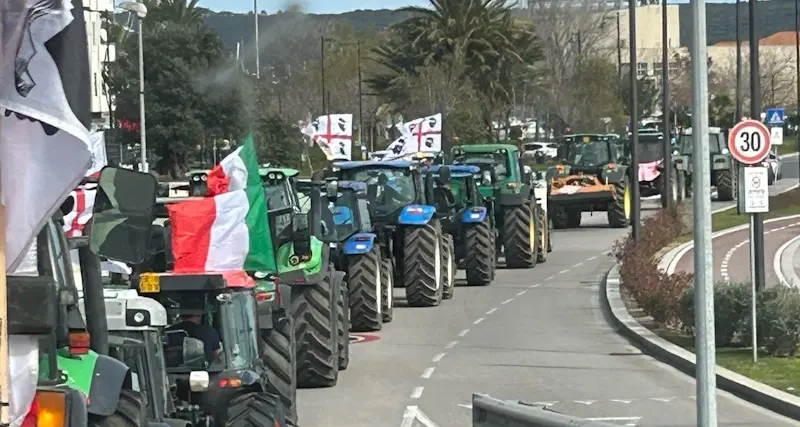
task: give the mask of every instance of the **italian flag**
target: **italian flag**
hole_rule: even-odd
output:
[[[240,270],[273,272],[277,270],[271,237],[264,191],[258,172],[258,163],[252,134],[250,133],[239,148],[225,158],[208,174],[209,197],[175,204],[168,206],[172,232],[172,245],[175,262],[174,270],[185,272],[220,271]]]

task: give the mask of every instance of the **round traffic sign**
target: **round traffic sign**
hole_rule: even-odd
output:
[[[730,132],[728,138],[728,148],[735,159],[745,164],[756,164],[761,162],[768,156],[771,146],[771,135],[769,129],[761,122],[754,120],[742,120],[733,127]]]

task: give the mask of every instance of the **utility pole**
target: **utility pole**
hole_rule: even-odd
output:
[[[751,118],[754,120],[759,120],[761,116],[761,95],[759,62],[759,44],[757,4],[757,0],[751,0],[749,3],[749,34],[751,105]],[[753,213],[751,216],[751,226],[753,238],[752,242],[754,254],[753,260],[754,264],[753,268],[756,290],[763,290],[765,286],[764,243],[764,236],[763,213]]]
[[[740,0],[736,0],[736,93],[736,116],[734,122],[735,124],[742,119],[743,112],[742,109],[742,95],[741,91],[742,83],[742,54],[740,26]]]
[[[255,40],[256,62],[256,75],[257,79],[260,79],[260,57],[259,34],[259,26],[258,3],[257,5],[258,0],[253,0],[254,23],[255,31]]]
[[[641,226],[640,213],[640,205],[638,178],[638,125],[639,121],[638,106],[638,64],[636,46],[636,0],[628,0],[629,26],[629,56],[630,64],[629,68],[630,88],[629,110],[631,118],[631,175],[633,178],[629,184],[631,191],[631,195],[632,203],[631,212],[632,234],[635,241],[639,239]]]
[[[325,82],[325,63],[324,65],[325,57],[325,40],[324,35],[320,37],[321,60],[320,64],[321,68],[321,91],[322,107],[321,114],[326,114],[326,104],[325,99],[326,95]]]
[[[669,52],[668,23],[668,9],[667,0],[661,0],[662,22],[662,107],[664,164],[664,175],[661,202],[663,209],[672,206],[673,195],[672,178],[673,173],[671,139],[670,112],[669,73]]]
[[[796,103],[796,111],[795,124],[800,126],[800,40],[798,40],[798,34],[800,34],[800,0],[795,0],[795,16],[796,54],[795,62],[796,64],[796,94],[797,98]],[[795,132],[796,143],[799,153],[800,151],[800,132]],[[798,164],[800,168],[800,161]]]
[[[617,87],[619,92],[621,92],[622,76],[621,72],[622,66],[622,58],[620,17],[622,9],[622,0],[617,0],[616,15],[616,24],[617,56]]]
[[[362,80],[361,57],[361,46],[360,41],[357,41],[357,60],[358,82],[358,94],[359,100],[358,104],[359,112],[359,130],[358,134],[359,142],[360,146],[364,146],[363,139],[362,140],[363,132],[363,112],[362,89]],[[372,151],[372,148],[369,149]]]

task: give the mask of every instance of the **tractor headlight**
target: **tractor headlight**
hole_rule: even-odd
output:
[[[137,327],[150,326],[151,319],[149,311],[145,310],[129,309],[126,312],[126,325],[128,326]]]

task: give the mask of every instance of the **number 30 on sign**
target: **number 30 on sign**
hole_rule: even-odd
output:
[[[731,130],[728,137],[728,148],[734,158],[739,161],[745,164],[757,164],[762,162],[769,154],[771,147],[771,135],[769,130],[765,125],[758,121],[752,120],[743,120],[735,125]]]

